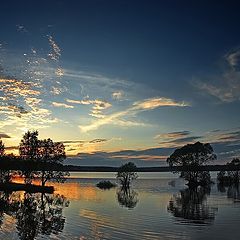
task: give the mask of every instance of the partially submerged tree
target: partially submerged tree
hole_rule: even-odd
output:
[[[122,188],[117,191],[117,199],[120,206],[125,207],[129,209],[131,209],[135,208],[139,200],[138,201],[138,196],[137,192],[130,188]]]
[[[185,169],[185,170],[180,172],[180,177],[182,177],[189,182],[189,185],[206,185],[210,183],[211,183],[209,171],[199,171],[198,168],[216,159],[216,155],[214,154],[213,149],[209,143],[204,144],[199,142],[197,142],[193,144],[188,144],[174,151],[167,160],[167,164],[168,163],[170,167],[179,166],[186,168]]]
[[[117,176],[117,180],[118,180],[122,187],[123,188],[129,188],[131,183],[133,180],[137,179],[138,175],[136,172],[137,170],[137,168],[135,164],[131,162],[129,162],[121,166],[118,170]]]
[[[237,170],[224,171],[220,171],[217,176],[218,182],[221,184],[225,184],[229,185],[234,184],[239,184],[240,180],[240,159],[236,158],[233,158],[232,161],[226,164],[228,166],[237,168],[235,169]]]

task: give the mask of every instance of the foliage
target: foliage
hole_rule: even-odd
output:
[[[138,196],[137,192],[130,188],[120,188],[120,189],[117,193],[117,199],[120,206],[125,207],[129,209],[131,209],[135,208],[138,202]]]
[[[0,157],[4,155],[5,151],[5,147],[1,139],[0,142]]]
[[[168,163],[170,167],[177,166],[181,166],[186,168],[185,170],[181,172],[180,176],[182,177],[190,183],[188,184],[205,185],[211,183],[209,171],[198,171],[198,167],[201,166],[205,165],[211,161],[216,159],[216,155],[213,153],[213,149],[209,143],[204,144],[199,142],[194,143],[196,144],[188,144],[184,146],[181,148],[175,150],[167,160],[167,164]]]
[[[220,171],[217,176],[217,179],[220,184],[238,184],[240,180],[240,163],[240,159],[236,158],[235,158],[231,160],[233,161],[227,163],[226,165],[229,166],[234,166],[239,168],[239,169],[226,171]]]
[[[101,189],[109,189],[117,186],[116,185],[116,184],[113,183],[109,181],[103,180],[105,181],[101,181],[95,185],[97,186],[97,187]]]
[[[0,169],[0,183],[7,183],[11,181],[13,174],[14,176],[15,171],[11,171],[10,169]],[[2,141],[0,139],[0,157],[1,161],[3,161],[7,158],[9,157],[5,154],[5,147]]]
[[[54,180],[58,182],[64,182],[67,175],[68,177],[70,173],[61,171],[60,170],[56,171],[49,169],[49,164],[53,165],[57,165],[61,166],[63,163],[63,161],[66,157],[65,152],[65,148],[63,143],[54,142],[50,138],[42,140],[38,140],[38,131],[32,131],[34,132],[27,131],[29,132],[25,133],[19,147],[20,157],[26,160],[31,160],[29,161],[41,163],[41,171],[32,171],[31,168],[27,169],[22,172],[25,177],[25,183],[31,183],[32,179],[36,177],[40,178],[43,186],[50,180]]]
[[[123,188],[129,188],[130,185],[133,180],[137,179],[138,175],[136,172],[137,170],[137,168],[135,164],[131,162],[129,162],[123,165],[118,169],[117,178],[117,179],[120,183]]]
[[[23,136],[23,137],[19,145],[19,154],[21,157],[22,158],[26,160],[37,160],[38,156],[39,147],[39,143],[40,143],[38,139],[38,131],[27,131]]]

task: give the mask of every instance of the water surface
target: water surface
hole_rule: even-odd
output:
[[[64,184],[55,184],[55,195],[27,194],[23,192],[1,193],[0,200],[0,224],[1,228],[0,239],[79,239],[160,239],[240,239],[239,225],[240,219],[240,190],[234,187],[226,188],[218,188],[217,184],[213,185],[211,189],[204,189],[200,188],[196,191],[190,191],[185,185],[184,181],[169,173],[142,173],[127,193],[118,188],[104,191],[94,186],[102,178],[115,180],[115,173],[73,173],[71,178]]]

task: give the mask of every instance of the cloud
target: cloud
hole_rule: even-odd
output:
[[[50,36],[48,37],[50,48],[51,46],[51,50],[49,54],[48,55],[50,58],[51,59],[55,61],[58,61],[61,55],[61,50],[55,41],[52,36]]]
[[[104,118],[100,119],[97,120],[88,125],[80,125],[79,127],[82,132],[86,132],[96,130],[100,127],[105,125],[112,124],[120,126],[146,126],[146,124],[128,120],[122,119],[123,118],[129,116],[133,116],[142,111],[152,110],[161,107],[183,107],[188,106],[190,105],[184,102],[178,102],[174,100],[167,98],[149,98],[151,99],[146,99],[142,101],[138,101],[133,103],[132,106],[123,111],[116,112],[112,114],[104,116]]]
[[[195,84],[199,89],[208,94],[217,98],[222,102],[232,102],[236,101],[240,99],[240,72],[239,72],[231,71],[233,72],[228,72],[223,75],[219,75],[218,80],[213,80],[209,82],[205,82],[199,81]]]
[[[227,64],[227,65],[223,72],[220,73],[215,75],[216,76],[207,77],[207,80],[199,80],[195,81],[194,85],[203,92],[215,97],[221,101],[222,102],[232,102],[240,100],[240,50],[238,49],[231,52],[224,56],[224,59]]]
[[[225,55],[225,58],[228,63],[231,67],[235,69],[237,67],[240,65],[240,49],[237,49]]]
[[[59,141],[62,142],[64,144],[68,144],[75,143],[73,144],[78,143],[83,143],[87,141],[81,140],[66,140],[64,141]]]
[[[240,128],[223,130],[212,131],[207,133],[203,136],[192,136],[192,133],[189,131],[179,131],[159,134],[154,138],[158,140],[162,137],[169,140],[165,142],[167,143],[160,142],[160,145],[157,147],[148,148],[140,150],[125,150],[113,151],[97,150],[89,152],[81,152],[77,154],[70,154],[65,163],[66,164],[80,165],[105,166],[119,166],[127,161],[132,161],[138,166],[167,166],[166,160],[168,156],[172,154],[177,147],[181,147],[186,144],[196,142],[201,138],[201,142],[207,143],[208,142],[212,145],[215,153],[217,154],[218,158],[213,164],[222,164],[230,160],[234,157],[239,157],[240,149]],[[83,145],[83,150],[85,147]]]
[[[133,109],[138,110],[151,110],[156,108],[168,106],[173,107],[184,107],[189,106],[191,105],[185,102],[178,102],[172,99],[168,98],[161,97],[159,98],[153,98],[147,99],[143,101],[139,101],[134,103],[133,106],[134,106]]]
[[[97,118],[104,118],[105,116],[102,112],[102,111],[111,107],[112,105],[108,102],[101,100],[97,99],[93,100],[88,99],[82,100],[77,100],[67,99],[65,100],[69,103],[83,105],[93,105],[92,109],[89,115],[94,117]]]
[[[112,93],[112,98],[116,100],[118,100],[122,98],[123,96],[123,92],[121,91],[117,91]]]
[[[3,138],[11,138],[8,134],[2,133],[0,133],[0,139]]]
[[[133,162],[138,166],[157,166],[166,165],[166,160],[173,150],[172,148],[148,148],[150,149],[136,150],[126,150],[109,152],[103,151],[98,151],[90,153],[80,153],[75,156],[68,157],[65,162],[65,164],[81,165],[81,166],[85,165],[100,166],[119,166],[129,161]]]
[[[57,68],[55,72],[56,75],[60,77],[63,76],[64,76],[64,70],[61,68]]]
[[[88,142],[90,143],[99,143],[109,141],[106,139],[94,139],[90,141]]]
[[[190,135],[190,132],[188,131],[177,131],[179,132],[175,132],[165,133],[159,134],[154,137],[156,139],[173,139],[180,138]]]
[[[215,143],[223,143],[229,145],[240,145],[240,128],[234,128],[236,129],[224,130],[212,131],[208,133],[207,133],[205,137],[210,141],[208,142]]]
[[[68,108],[72,108],[70,109],[74,108],[74,106],[63,103],[56,102],[52,102],[52,105],[55,107],[59,107]]]
[[[27,30],[23,25],[17,24],[16,27],[17,27],[17,31],[20,32],[24,33],[29,32]]]
[[[17,129],[24,131],[28,129],[30,125],[34,128],[36,125],[38,129],[46,126],[50,123],[55,123],[59,120],[51,116],[51,111],[41,106],[42,101],[40,98],[41,93],[40,89],[40,85],[35,82],[29,82],[10,77],[0,76],[0,97],[1,95],[0,110],[1,113],[0,118],[0,128],[3,128],[7,126],[13,126]]]
[[[172,132],[159,134],[154,137],[156,139],[159,141],[159,145],[162,147],[180,147],[187,144],[193,143],[197,141],[203,137],[199,136],[191,136],[191,132],[187,131],[179,131],[177,132]]]

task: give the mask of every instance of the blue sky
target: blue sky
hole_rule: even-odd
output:
[[[0,65],[0,135],[9,151],[17,152],[16,147],[25,131],[35,129],[39,130],[40,138],[51,137],[54,141],[64,141],[69,158],[68,163],[90,165],[118,165],[127,160],[135,161],[139,165],[157,166],[165,164],[166,157],[176,148],[196,141],[211,142],[218,155],[218,162],[222,163],[234,157],[238,157],[240,149],[240,113],[239,109],[240,91],[240,34],[238,30],[240,5],[235,1],[212,2],[206,1],[103,1],[54,1],[9,1],[1,4]]]

